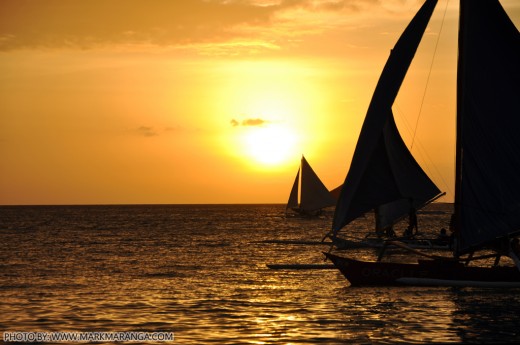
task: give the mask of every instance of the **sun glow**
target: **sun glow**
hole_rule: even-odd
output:
[[[218,84],[212,97],[212,117],[215,121],[215,126],[223,126],[222,118],[226,119],[227,129],[223,130],[219,140],[225,154],[254,170],[282,171],[292,166],[303,153],[311,155],[323,149],[330,138],[330,114],[343,113],[330,107],[336,98],[327,85],[329,74],[322,72],[322,66],[317,67],[305,61],[267,61],[224,61],[216,67],[210,67]]]
[[[283,126],[275,124],[249,128],[245,132],[243,138],[243,149],[245,154],[256,162],[261,164],[270,166],[282,164],[294,158],[297,140],[296,134],[288,128]]]

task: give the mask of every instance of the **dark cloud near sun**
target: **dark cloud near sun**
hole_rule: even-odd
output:
[[[154,129],[153,127],[146,126],[142,126],[137,129],[137,133],[142,136],[149,137],[157,136],[158,134]]]
[[[299,7],[307,7],[316,2],[309,0],[281,0],[277,1],[247,0],[0,0],[0,51],[6,51],[16,49],[39,48],[61,48],[65,47],[84,48],[115,44],[149,44],[161,46],[211,42],[222,42],[232,38],[232,28],[241,25],[264,25],[270,23],[274,14],[287,9]],[[326,7],[338,6],[346,1],[330,1],[322,1]]]
[[[133,130],[134,134],[141,136],[148,137],[153,137],[165,135],[173,135],[185,132],[185,128],[178,125],[170,126],[165,127],[161,129],[162,128],[156,129],[158,128],[151,126],[143,125]]]
[[[268,121],[258,118],[254,118],[256,119],[247,119],[240,122],[235,119],[232,119],[230,122],[233,127],[242,126],[261,126],[267,123]]]

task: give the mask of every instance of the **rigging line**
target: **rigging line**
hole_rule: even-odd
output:
[[[449,0],[447,0],[441,24],[435,46],[426,82],[426,84],[421,102],[418,116],[416,122],[414,130],[411,144],[410,148],[410,152],[413,148],[413,147],[415,140],[416,135],[419,122],[421,116],[425,98],[428,87],[431,74],[439,42],[445,20],[446,15],[449,2]]]

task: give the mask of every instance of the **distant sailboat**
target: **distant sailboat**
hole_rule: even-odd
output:
[[[456,179],[455,211],[453,218],[455,245],[453,257],[431,257],[418,263],[366,262],[327,253],[325,254],[353,285],[394,285],[399,284],[422,285],[475,286],[520,286],[520,248],[517,237],[520,233],[520,180],[517,175],[520,170],[520,103],[520,34],[497,0],[460,0],[457,118]],[[380,164],[375,170],[383,171],[393,167],[390,161],[365,160],[362,156],[395,146],[398,141],[394,136],[394,144],[386,145],[388,139],[374,128],[380,128],[391,137],[396,132],[391,107],[438,0],[427,0],[404,32],[393,49],[383,71],[371,102],[346,181],[336,208],[332,231],[334,236],[356,216],[375,206],[366,202],[367,189],[379,180],[366,172],[372,164]],[[432,185],[422,192],[422,184],[428,185],[426,178],[416,179],[420,174],[419,169],[412,169],[414,164],[401,152],[400,174],[411,174],[404,195],[419,192],[422,202],[435,197],[439,191]],[[378,196],[382,203],[398,195],[402,185],[387,179],[381,182]],[[489,266],[469,266],[470,261],[495,257],[494,264]],[[497,265],[501,256],[509,256],[517,267]],[[484,250],[488,251],[477,258],[474,253]]]
[[[286,209],[286,213],[289,214],[304,216],[318,216],[324,208],[334,206],[337,200],[328,190],[308,163],[304,156],[302,156],[301,165],[298,171],[292,187]],[[289,210],[293,213],[288,213]]]

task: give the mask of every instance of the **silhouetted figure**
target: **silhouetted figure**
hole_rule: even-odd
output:
[[[409,223],[408,228],[405,230],[404,235],[406,237],[411,237],[417,234],[418,232],[418,226],[416,210],[413,204],[413,199],[410,198]]]
[[[437,238],[437,243],[442,245],[447,244],[450,242],[450,237],[447,233],[447,230],[444,228],[442,228]]]

